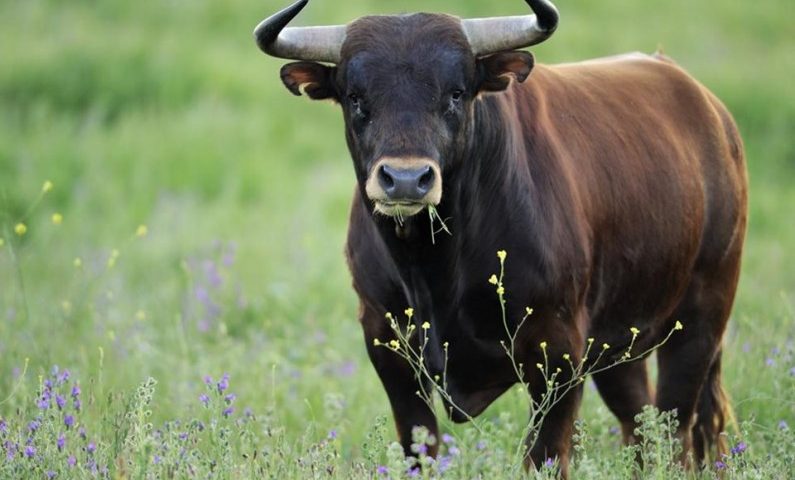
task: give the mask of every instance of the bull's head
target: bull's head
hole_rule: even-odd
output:
[[[505,90],[513,78],[522,83],[533,67],[532,54],[515,50],[542,42],[552,34],[557,25],[558,13],[549,0],[526,0],[535,15],[473,19],[461,19],[441,14],[363,17],[345,26],[285,27],[309,1],[299,1],[261,22],[254,33],[258,46],[266,53],[276,57],[299,60],[282,67],[281,77],[287,88],[297,96],[303,92],[313,99],[331,99],[342,105],[346,127],[346,135],[360,186],[377,211],[390,216],[409,216],[441,201],[443,175],[466,148],[472,125],[473,103],[481,93]]]

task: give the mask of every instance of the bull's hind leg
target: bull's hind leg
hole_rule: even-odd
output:
[[[635,416],[641,412],[643,407],[652,403],[652,394],[649,382],[645,360],[638,360],[628,363],[617,365],[593,376],[594,381],[603,400],[612,413],[617,417],[621,425],[624,444],[632,444],[636,443],[634,431],[636,427]]]
[[[710,447],[716,444],[719,454],[726,448],[720,434],[725,423],[729,406],[720,384],[720,345],[733,300],[736,283],[736,272],[722,276],[711,276],[712,281],[705,280],[703,276],[696,276],[692,281],[682,302],[670,322],[680,321],[685,329],[676,333],[658,351],[659,372],[657,394],[657,407],[662,411],[676,409],[679,425],[677,433],[682,442],[684,461],[691,452],[697,465],[702,464]]]

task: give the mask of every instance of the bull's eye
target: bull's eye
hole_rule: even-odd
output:
[[[463,90],[457,89],[452,91],[450,97],[453,102],[459,102],[462,98],[464,93]]]
[[[361,105],[360,104],[360,97],[356,94],[352,93],[348,95],[349,102],[350,100],[351,105],[354,109],[359,110]]]

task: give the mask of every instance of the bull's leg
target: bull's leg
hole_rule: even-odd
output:
[[[636,443],[634,431],[636,427],[635,416],[641,412],[643,407],[653,403],[652,394],[649,382],[645,360],[639,360],[614,366],[593,376],[594,381],[602,398],[609,409],[618,419],[621,425],[624,444],[632,444]]]
[[[564,353],[570,355],[570,359],[576,366],[580,360],[578,340],[579,335],[573,331],[571,336],[566,337],[558,332],[557,339],[548,342],[547,360],[548,368],[546,375],[536,372],[530,384],[530,391],[535,405],[544,408],[543,395],[550,395],[550,386],[548,382],[553,374],[560,369],[551,388],[557,388],[556,393],[552,393],[553,405],[543,416],[540,429],[534,437],[532,430],[526,440],[529,456],[525,458],[526,468],[539,467],[548,459],[559,460],[561,478],[568,478],[568,466],[574,423],[582,395],[582,385],[571,378],[571,367],[563,357]],[[536,365],[535,361],[530,365]]]
[[[696,464],[704,462],[705,446],[716,444],[720,452],[723,442],[719,435],[725,421],[724,413],[729,409],[720,386],[720,344],[732,303],[736,276],[725,275],[713,282],[697,277],[693,279],[686,295],[672,319],[680,321],[685,329],[676,333],[658,351],[659,371],[657,393],[657,407],[663,411],[676,409],[679,425],[677,433],[682,442],[683,450],[682,460],[686,460],[693,446],[693,430],[706,438],[699,438],[694,452]],[[700,415],[695,424],[695,413]]]
[[[412,437],[412,429],[417,426],[424,426],[438,439],[438,428],[435,415],[427,403],[415,393],[421,390],[421,386],[408,362],[388,347],[375,345],[373,340],[378,339],[380,343],[387,343],[396,336],[389,329],[383,316],[364,308],[361,320],[364,330],[368,354],[389,398],[399,439],[406,455],[416,455],[411,451]],[[438,450],[438,443],[428,447],[427,454],[435,457]],[[432,386],[425,382],[422,386],[425,392],[431,393]]]

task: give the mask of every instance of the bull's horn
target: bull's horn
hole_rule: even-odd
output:
[[[307,4],[309,0],[299,0],[292,5],[276,13],[259,23],[255,29],[254,34],[257,44],[262,51],[269,55],[282,58],[289,59],[338,63],[340,59],[340,50],[346,34],[346,26],[292,27],[284,28]]]
[[[525,0],[536,15],[467,19],[462,20],[462,25],[475,55],[482,56],[501,51],[518,49],[540,43],[550,37],[557,27],[559,16],[556,8],[549,0]]]

